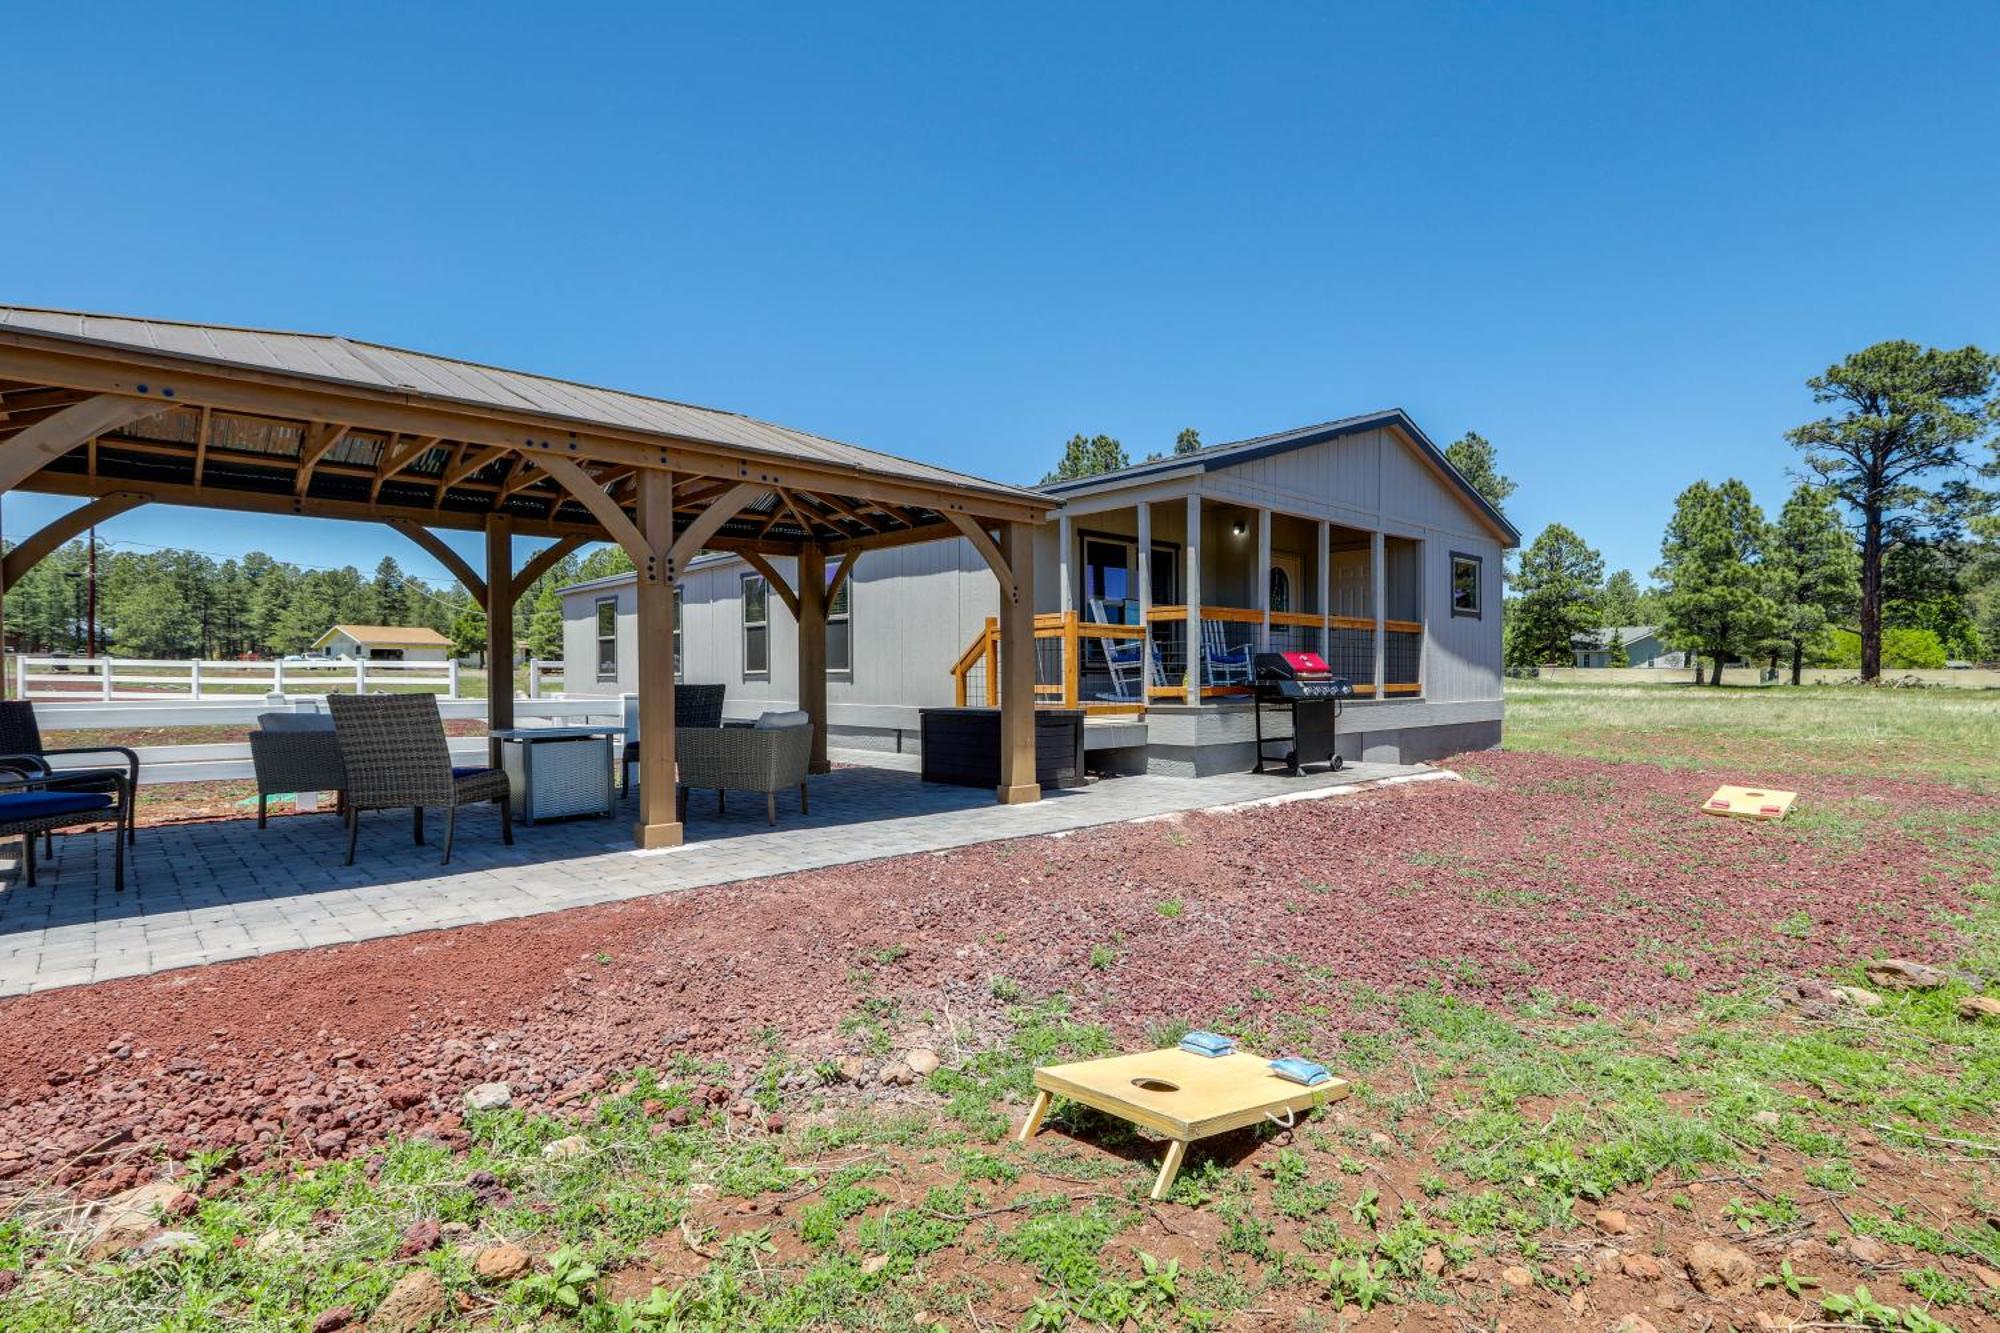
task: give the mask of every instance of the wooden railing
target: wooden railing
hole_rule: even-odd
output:
[[[1036,615],[1034,623],[1037,657],[1037,705],[1111,713],[1143,711],[1140,701],[1083,700],[1086,645],[1093,640],[1104,646],[1143,639],[1141,626],[1091,623],[1072,611]],[[995,706],[999,701],[1001,634],[997,618],[989,617],[951,668],[957,706]],[[1372,618],[1337,616],[1324,619],[1313,612],[1270,612],[1272,630],[1361,633],[1368,636],[1357,661],[1334,665],[1354,680],[1356,695],[1374,695],[1373,639],[1376,623]],[[1385,696],[1420,694],[1421,622],[1385,619]],[[1170,682],[1178,675],[1180,683],[1150,683],[1146,690],[1146,699],[1186,701],[1188,694],[1185,635],[1181,636],[1178,656],[1160,653],[1160,636],[1155,632],[1155,654],[1173,659],[1162,662],[1158,673]],[[1266,613],[1252,608],[1202,606],[1200,620],[1238,627],[1236,638],[1255,643],[1240,627],[1262,628]],[[1157,605],[1150,608],[1150,626],[1185,626],[1189,616],[1186,605]],[[1209,684],[1200,689],[1204,699],[1247,695],[1247,686]]]

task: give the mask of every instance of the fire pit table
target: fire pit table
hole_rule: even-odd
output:
[[[615,813],[615,791],[612,774],[612,736],[624,734],[621,726],[562,726],[501,729],[491,733],[492,739],[501,742],[502,766],[508,776],[514,814],[530,826],[539,819],[587,814],[608,817]]]
[[[1288,1126],[1297,1113],[1347,1097],[1348,1081],[1336,1077],[1309,1087],[1277,1076],[1265,1058],[1240,1050],[1220,1057],[1207,1057],[1175,1047],[1036,1069],[1033,1078],[1038,1094],[1018,1137],[1024,1143],[1038,1131],[1054,1097],[1061,1096],[1124,1119],[1167,1138],[1168,1148],[1150,1198],[1163,1200],[1171,1188],[1190,1142],[1271,1119]]]

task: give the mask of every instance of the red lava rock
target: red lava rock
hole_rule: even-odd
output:
[[[352,1306],[341,1305],[327,1309],[315,1317],[311,1326],[312,1333],[337,1333],[348,1326],[355,1316]]]
[[[424,1219],[410,1225],[404,1232],[396,1254],[397,1259],[411,1259],[436,1248],[441,1239],[440,1225],[434,1220]]]

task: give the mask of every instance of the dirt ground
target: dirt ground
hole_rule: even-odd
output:
[[[1684,1117],[1728,1089],[1686,1080],[1704,1063],[1756,1073],[1751,1052],[1852,1026],[1817,978],[1841,979],[1868,957],[1956,960],[1989,863],[1961,853],[1994,833],[2000,799],[1958,786],[1816,776],[1804,809],[1781,827],[1699,816],[1714,775],[1643,764],[1494,752],[1456,761],[1466,778],[1219,816],[1195,815],[707,889],[529,920],[304,952],[7,1001],[0,1010],[0,1172],[20,1198],[53,1187],[101,1198],[193,1154],[232,1152],[237,1165],[350,1158],[412,1135],[466,1147],[465,1090],[502,1080],[528,1116],[584,1114],[646,1066],[700,1068],[698,1100],[724,1126],[852,1112],[936,1114],[983,1052],[1021,1041],[1023,1004],[1067,996],[1066,1017],[1127,1048],[1170,1038],[1190,1024],[1235,1031],[1260,1049],[1307,1052],[1363,1082],[1364,1093],[1291,1132],[1243,1133],[1199,1148],[1175,1200],[1143,1205],[1101,1242],[1106,1269],[1130,1269],[1141,1251],[1241,1286],[1209,1293],[1235,1327],[1295,1327],[1346,1310],[1368,1326],[1417,1317],[1455,1327],[1586,1327],[1636,1313],[1662,1328],[1808,1318],[1826,1292],[1921,1269],[1957,1286],[1952,1327],[1989,1326],[1983,1250],[1924,1248],[1992,1215],[1991,1104],[1932,1136],[1976,1145],[1955,1154],[1845,1115],[1837,1159],[1867,1179],[1864,1196],[1836,1190],[1813,1106],[1853,1100],[1830,1074],[1771,1074],[1759,1121],[1657,1153],[1665,1174],[1609,1166],[1611,1146],[1548,1136],[1597,1095],[1625,1096],[1638,1068],[1667,1088],[1644,1135],[1689,1134]],[[1061,1190],[1084,1212],[1143,1183],[1156,1149],[1074,1116],[972,1209],[985,1227],[1033,1212],[1038,1191]],[[783,1200],[692,1202],[694,1222],[618,1266],[609,1287],[635,1293],[709,1269],[710,1247],[751,1226],[795,1247]],[[925,1290],[963,1295],[970,1328],[1032,1320],[1048,1269],[994,1262],[1000,1232],[928,1256]],[[962,1161],[893,1147],[873,1188],[895,1203],[962,1186]],[[1692,1246],[1729,1243],[1777,1284],[1704,1292],[1685,1266]],[[1536,1151],[1472,1141],[1497,1071],[1524,1086],[1506,1113]],[[1393,1307],[1354,1301],[1372,1254],[1403,1285]],[[1551,1217],[1527,1218],[1551,1176],[1581,1173]],[[946,1071],[928,1081],[897,1076],[907,1050],[936,1051]],[[1848,1216],[1864,1200],[1891,1222],[1918,1215],[1930,1232],[1900,1232]],[[1715,1016],[1756,986],[1754,1029]],[[1794,978],[1807,984],[1775,1017],[1761,1002]],[[1299,1257],[1332,1253],[1320,1279],[1297,1281]],[[1501,1032],[1459,1025],[1489,1011],[1513,1025]],[[1812,1281],[1795,1293],[1781,1285],[1794,1260]],[[1550,1042],[1579,1048],[1543,1070]]]

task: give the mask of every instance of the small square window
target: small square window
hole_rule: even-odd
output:
[[[1482,581],[1483,559],[1479,556],[1453,552],[1451,556],[1451,604],[1453,616],[1479,618],[1482,613]]]

